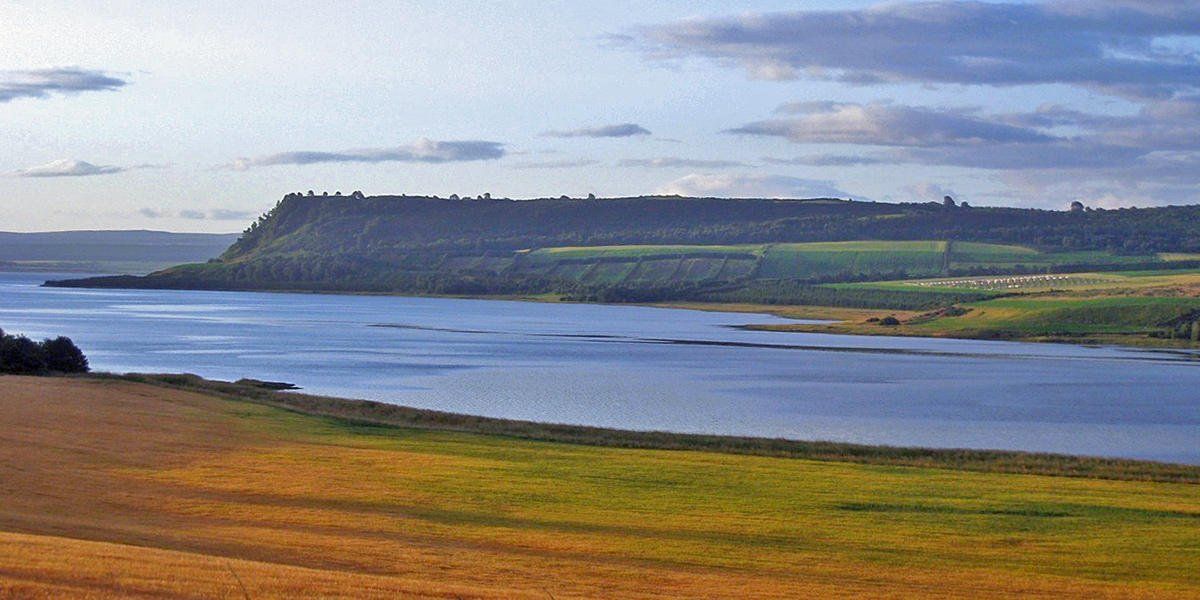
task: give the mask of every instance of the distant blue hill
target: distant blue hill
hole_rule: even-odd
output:
[[[0,232],[0,270],[90,271],[135,273],[146,272],[174,264],[205,261],[218,256],[236,240],[240,234],[177,233],[145,230],[124,230],[120,231],[67,231],[24,233],[12,232]]]

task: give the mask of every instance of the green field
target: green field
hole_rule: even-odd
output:
[[[1050,269],[1067,265],[1110,265],[1114,267],[1168,260],[1155,255],[1121,256],[1099,251],[1045,253],[1022,245],[927,241],[864,241],[723,245],[644,245],[542,248],[518,253],[516,272],[546,274],[588,283],[624,283],[645,286],[660,286],[686,282],[724,282],[745,279],[816,280],[834,278],[865,278],[902,274],[907,277],[931,277],[962,270],[985,269],[992,271]],[[585,269],[566,268],[566,264],[627,263],[651,263],[629,271],[609,266],[598,276]]]
[[[960,316],[942,318],[913,325],[914,330],[938,333],[948,333],[975,330],[992,330],[1018,333],[1026,336],[1109,334],[1143,334],[1158,330],[1172,322],[1189,317],[1200,310],[1200,298],[1121,296],[1099,297],[1015,296],[961,305],[969,312]]]
[[[1080,273],[1021,275],[997,275],[966,277],[934,278],[888,281],[834,284],[828,286],[841,289],[909,291],[925,293],[947,293],[968,291],[991,295],[1060,290],[1110,287],[1119,285],[1135,272],[1115,272],[1111,273]]]
[[[908,314],[898,325],[884,326],[872,321],[849,319],[830,326],[785,325],[774,329],[844,333],[918,335],[978,338],[1033,339],[1104,342],[1137,345],[1194,345],[1199,329],[1193,329],[1200,318],[1200,270],[1156,270],[922,279],[894,281],[833,284],[817,287],[839,291],[833,301],[862,301],[854,306],[865,308],[908,308],[931,311],[924,314]]]
[[[956,305],[970,314],[948,318],[928,318],[894,331],[912,334],[1015,337],[1070,335],[1129,334],[1144,335],[1169,327],[1180,327],[1198,304],[1185,294],[1163,290],[1173,285],[1188,284],[1188,270],[1065,272],[1073,265],[1119,269],[1191,259],[1189,255],[1116,255],[1097,251],[1048,253],[1017,245],[934,241],[852,241],[719,246],[632,246],[544,248],[527,253],[516,265],[531,272],[567,279],[587,285],[650,289],[682,285],[694,286],[690,299],[708,302],[771,305],[807,305],[911,311],[932,311]],[[1103,297],[1129,295],[1175,297],[1167,300],[1113,299],[1081,299],[986,303],[987,298],[1031,294],[1057,294],[1063,292]],[[953,277],[954,273],[982,272],[998,274]],[[850,279],[867,279],[856,283],[822,283]],[[876,281],[891,276],[905,279]],[[1157,288],[1145,294],[1135,290]]]
[[[525,253],[532,262],[537,263],[555,262],[565,259],[585,259],[618,257],[634,259],[667,255],[690,254],[709,254],[719,256],[742,253],[756,253],[761,252],[763,245],[629,245],[623,246],[567,247],[544,248],[531,251]]]
[[[1188,288],[1200,284],[1200,269],[1160,269],[1099,272],[1087,272],[1022,275],[998,275],[907,279],[903,280],[836,284],[830,286],[847,289],[871,289],[933,292],[972,291],[1000,294],[1055,291],[1081,293],[1092,290],[1103,291],[1123,290],[1133,294],[1165,288]]]
[[[953,247],[953,264],[958,267],[1013,267],[1019,265],[1030,267],[1087,264],[1118,265],[1151,262],[1161,258],[1155,255],[1118,255],[1101,251],[1083,251],[1046,253],[1022,246],[987,244],[967,242],[954,242]]]
[[[1158,253],[1159,258],[1165,261],[1189,261],[1200,260],[1200,254],[1196,253],[1167,253]]]
[[[1026,246],[925,240],[921,241],[861,241],[724,245],[635,245],[541,248],[510,253],[466,254],[407,254],[391,261],[402,271],[451,272],[486,272],[496,274],[536,274],[596,285],[611,285],[624,282],[644,286],[660,286],[688,282],[725,282],[754,279],[806,280],[885,277],[900,274],[907,277],[934,277],[956,271],[979,269],[1001,272],[1008,270],[1043,270],[1070,265],[1084,265],[1113,267],[1193,260],[1192,255],[1176,254],[1138,255],[1116,255],[1105,252],[1041,252]],[[643,262],[659,263],[635,270],[633,265]],[[588,268],[597,265],[607,265],[597,270]],[[200,265],[189,265],[194,269],[205,269]]]
[[[903,271],[913,274],[936,274],[942,272],[945,262],[946,243],[929,241],[893,242],[867,242],[796,243],[769,245],[758,276],[762,278],[788,279],[793,278],[808,278],[840,273],[853,274],[889,273]]]

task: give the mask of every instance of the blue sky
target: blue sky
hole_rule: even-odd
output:
[[[1197,202],[1200,179],[1199,8],[1187,2],[918,3],[740,2],[350,2],[37,2],[0,4],[0,230],[146,228],[188,231],[235,231],[286,193],[299,190],[525,197],[662,193],[788,197],[823,195],[897,201],[939,199],[945,192],[977,204],[1061,208],[1073,200],[1106,207]]]

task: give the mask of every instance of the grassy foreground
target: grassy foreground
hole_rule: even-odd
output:
[[[1200,591],[1200,486],[1193,483],[1106,480],[673,450],[621,448],[533,441],[506,436],[377,425],[301,414],[255,401],[117,379],[9,377],[0,380],[0,597],[299,597],[731,597],[1195,597]]]

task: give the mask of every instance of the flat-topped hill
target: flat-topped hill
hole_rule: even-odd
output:
[[[638,244],[684,244],[697,245],[858,240],[903,240],[946,239],[1031,245],[1043,250],[1100,250],[1128,252],[1200,251],[1200,206],[1068,212],[1029,209],[946,206],[940,203],[900,204],[852,201],[829,198],[787,200],[704,198],[657,196],[598,199],[446,199],[422,196],[382,196],[370,197],[308,196],[293,194],[284,198],[221,257],[228,261],[273,252],[373,252],[397,248],[426,251],[496,251],[561,246],[596,246]]]
[[[176,266],[143,278],[121,277],[68,282],[63,285],[172,288],[349,291],[464,295],[553,293],[576,299],[627,301],[706,299],[931,308],[975,296],[964,293],[935,294],[894,291],[885,300],[844,298],[853,292],[804,289],[796,286],[931,276],[1154,268],[1200,264],[1200,212],[1200,207],[1075,211],[967,207],[935,203],[892,204],[825,198],[785,200],[656,196],[598,199],[551,198],[526,200],[385,196],[367,197],[357,194],[348,197],[290,194],[248,228],[220,257],[207,263]]]

